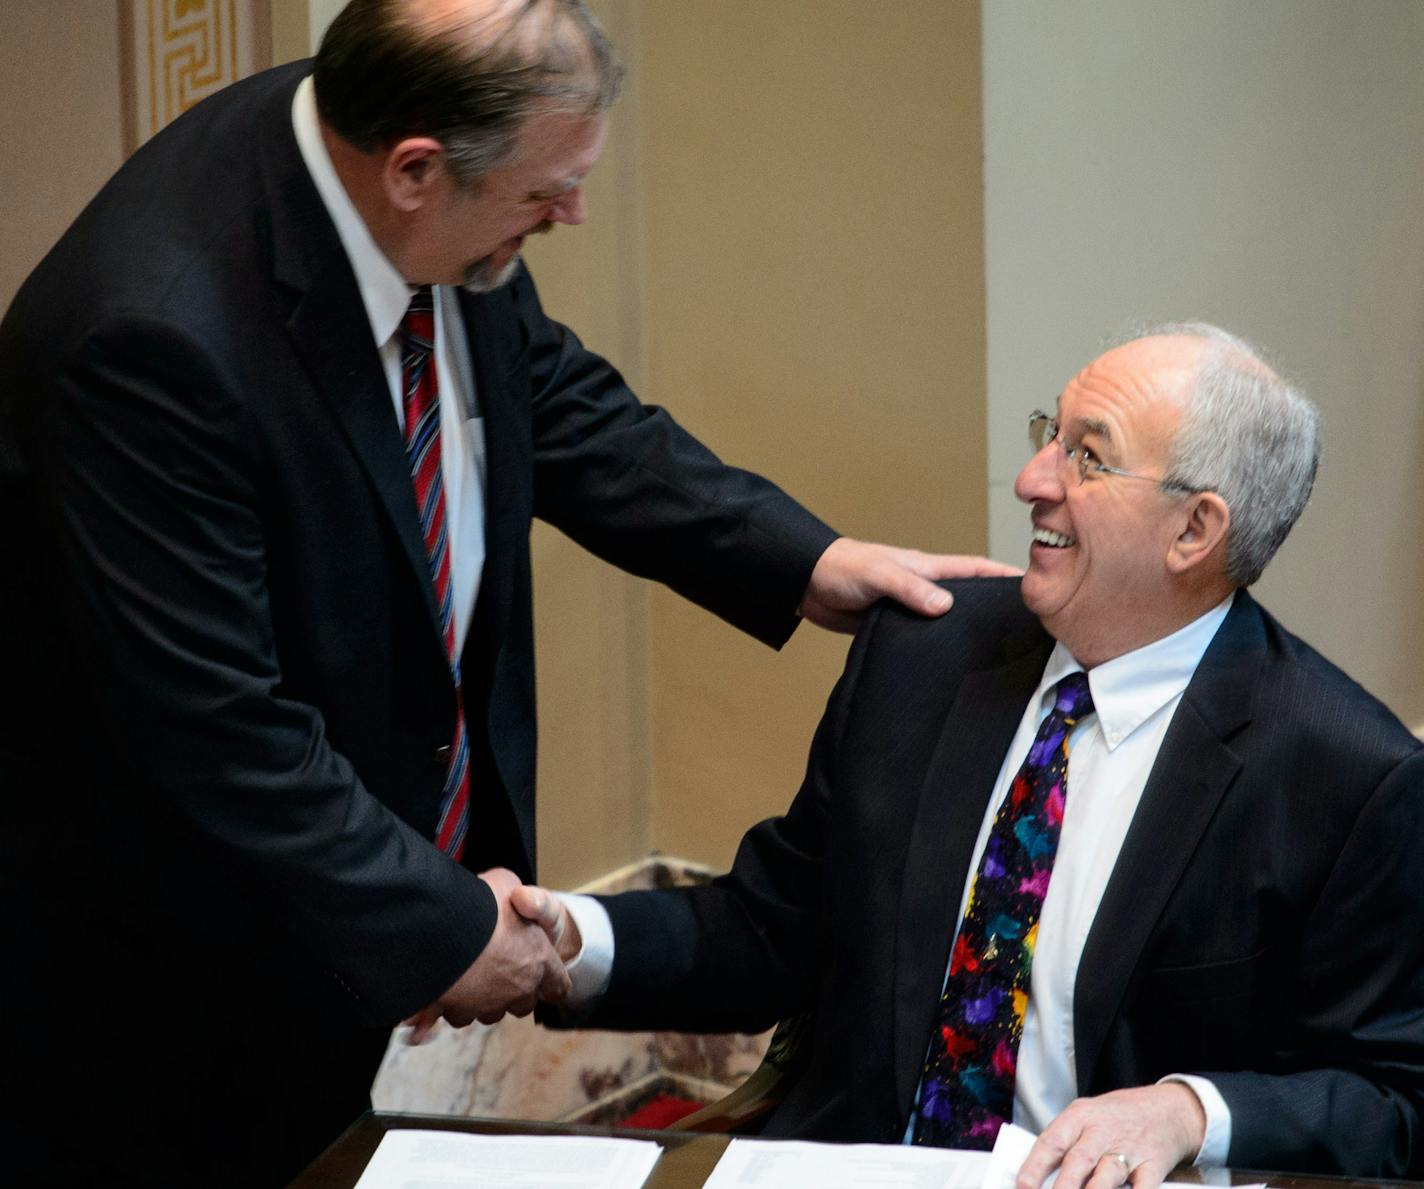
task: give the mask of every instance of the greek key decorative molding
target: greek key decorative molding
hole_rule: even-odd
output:
[[[120,0],[124,58],[126,148],[131,151],[197,102],[225,86],[270,64],[270,0]]]

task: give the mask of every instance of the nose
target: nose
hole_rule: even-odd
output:
[[[562,194],[555,202],[549,214],[551,220],[565,225],[576,226],[581,224],[587,219],[582,187],[578,186]]]
[[[1034,454],[1018,474],[1014,484],[1015,495],[1020,501],[1031,504],[1041,501],[1058,502],[1064,498],[1065,488],[1066,459],[1056,441],[1051,441]]]

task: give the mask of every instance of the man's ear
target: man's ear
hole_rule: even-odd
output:
[[[1218,549],[1224,551],[1230,524],[1230,513],[1228,505],[1216,492],[1193,493],[1188,499],[1185,520],[1168,553],[1167,564],[1171,572],[1181,574],[1193,569],[1215,554]]]
[[[382,171],[382,182],[388,200],[395,209],[407,214],[417,210],[427,202],[435,186],[448,172],[443,148],[439,141],[430,137],[408,137],[394,144],[386,154]]]

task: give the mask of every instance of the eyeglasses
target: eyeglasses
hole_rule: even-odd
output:
[[[1194,494],[1199,493],[1202,489],[1176,481],[1135,473],[1103,463],[1089,448],[1080,444],[1069,446],[1061,437],[1057,419],[1041,410],[1034,410],[1028,419],[1030,441],[1037,453],[1050,443],[1056,442],[1066,459],[1076,467],[1079,485],[1083,484],[1090,473],[1095,476],[1110,475],[1148,481],[1159,485],[1163,490]]]

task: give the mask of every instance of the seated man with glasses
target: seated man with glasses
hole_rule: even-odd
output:
[[[591,1027],[753,1030],[798,1012],[811,1014],[808,1063],[766,1128],[779,1136],[987,1147],[1008,1118],[1041,1133],[1020,1174],[1019,1189],[1034,1189],[1057,1167],[1059,1189],[1150,1188],[1181,1161],[1401,1178],[1424,1172],[1424,749],[1387,709],[1271,617],[1247,593],[1304,509],[1318,460],[1318,414],[1245,343],[1213,326],[1164,325],[1092,361],[1030,425],[1036,450],[1015,485],[1031,512],[1031,562],[1023,579],[955,582],[956,615],[930,622],[885,605],[861,631],[815,738],[804,784],[788,812],[749,831],[730,875],[704,888],[561,900],[526,888],[516,906],[558,935]]]

